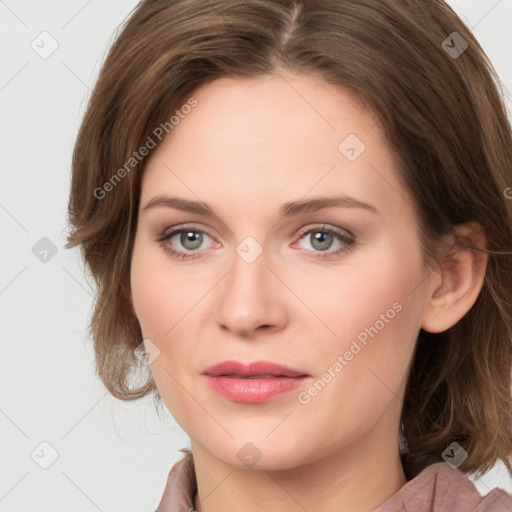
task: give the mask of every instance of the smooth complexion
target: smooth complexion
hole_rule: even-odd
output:
[[[406,483],[399,456],[399,420],[408,370],[420,328],[440,333],[458,321],[477,299],[486,262],[464,254],[457,263],[427,274],[420,249],[416,214],[412,200],[395,175],[396,163],[376,119],[348,92],[308,75],[288,73],[254,79],[220,79],[193,92],[199,105],[179,123],[152,154],[144,172],[131,272],[133,306],[143,333],[162,351],[150,368],[164,403],[192,441],[200,501],[195,505],[205,511],[373,511]],[[203,370],[228,359],[246,363],[263,360],[297,368],[310,376],[302,386],[261,403],[242,403],[220,395],[207,384]],[[308,404],[301,404],[296,396],[319,380],[362,330],[372,325],[397,301],[403,308]],[[285,204],[341,196],[352,197],[340,205],[313,211],[288,208],[290,215],[279,216]],[[337,147],[349,134],[355,134],[367,148],[352,162]],[[174,208],[165,196],[207,204],[215,216]],[[250,236],[263,252],[250,264],[236,250]],[[236,454],[253,445],[262,456],[250,470]],[[177,228],[196,232],[197,241],[179,233],[164,241],[158,241]],[[469,236],[475,230],[467,225],[460,230]]]

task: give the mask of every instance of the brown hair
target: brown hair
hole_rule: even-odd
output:
[[[138,4],[116,38],[106,58],[91,97],[74,147],[69,216],[72,227],[67,248],[79,245],[98,287],[94,311],[89,327],[94,343],[98,374],[111,394],[121,399],[132,400],[157,391],[151,376],[135,387],[130,381],[136,368],[134,350],[142,341],[141,329],[131,307],[129,277],[142,174],[146,160],[136,152],[148,142],[157,127],[169,126],[169,115],[187,103],[196,88],[221,77],[253,77],[288,70],[318,75],[324,81],[350,89],[375,113],[400,165],[396,171],[416,204],[425,261],[430,265],[436,258],[435,246],[441,234],[453,233],[453,226],[473,220],[481,224],[486,234],[489,259],[483,286],[474,306],[457,324],[443,333],[433,334],[420,330],[402,410],[403,433],[411,453],[435,462],[452,442],[457,441],[470,455],[460,467],[462,471],[486,472],[500,459],[512,470],[512,413],[511,390],[512,348],[512,202],[503,193],[512,183],[512,134],[495,71],[474,36],[453,11],[441,0],[177,0],[145,0]]]

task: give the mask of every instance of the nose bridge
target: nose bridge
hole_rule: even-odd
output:
[[[252,237],[246,237],[236,248],[233,256],[231,270],[226,277],[220,290],[220,295],[217,302],[216,319],[218,323],[235,332],[244,332],[248,333],[261,326],[275,326],[283,320],[284,305],[279,303],[280,292],[276,289],[278,285],[275,278],[267,267],[270,263],[268,254],[261,244]]]

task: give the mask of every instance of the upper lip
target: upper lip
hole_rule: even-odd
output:
[[[235,361],[225,361],[211,366],[204,370],[203,374],[211,376],[226,376],[231,375],[245,377],[265,375],[291,377],[308,376],[305,372],[276,363],[265,361],[257,361],[246,363]]]

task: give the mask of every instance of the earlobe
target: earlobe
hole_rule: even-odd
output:
[[[440,257],[440,266],[430,279],[430,285],[422,319],[422,327],[426,332],[437,333],[445,331],[457,323],[471,308],[476,301],[483,285],[488,259],[487,253],[477,249],[486,249],[486,239],[484,231],[479,223],[473,221],[455,227],[456,233],[465,243],[457,245],[452,244],[452,250],[447,254]]]

